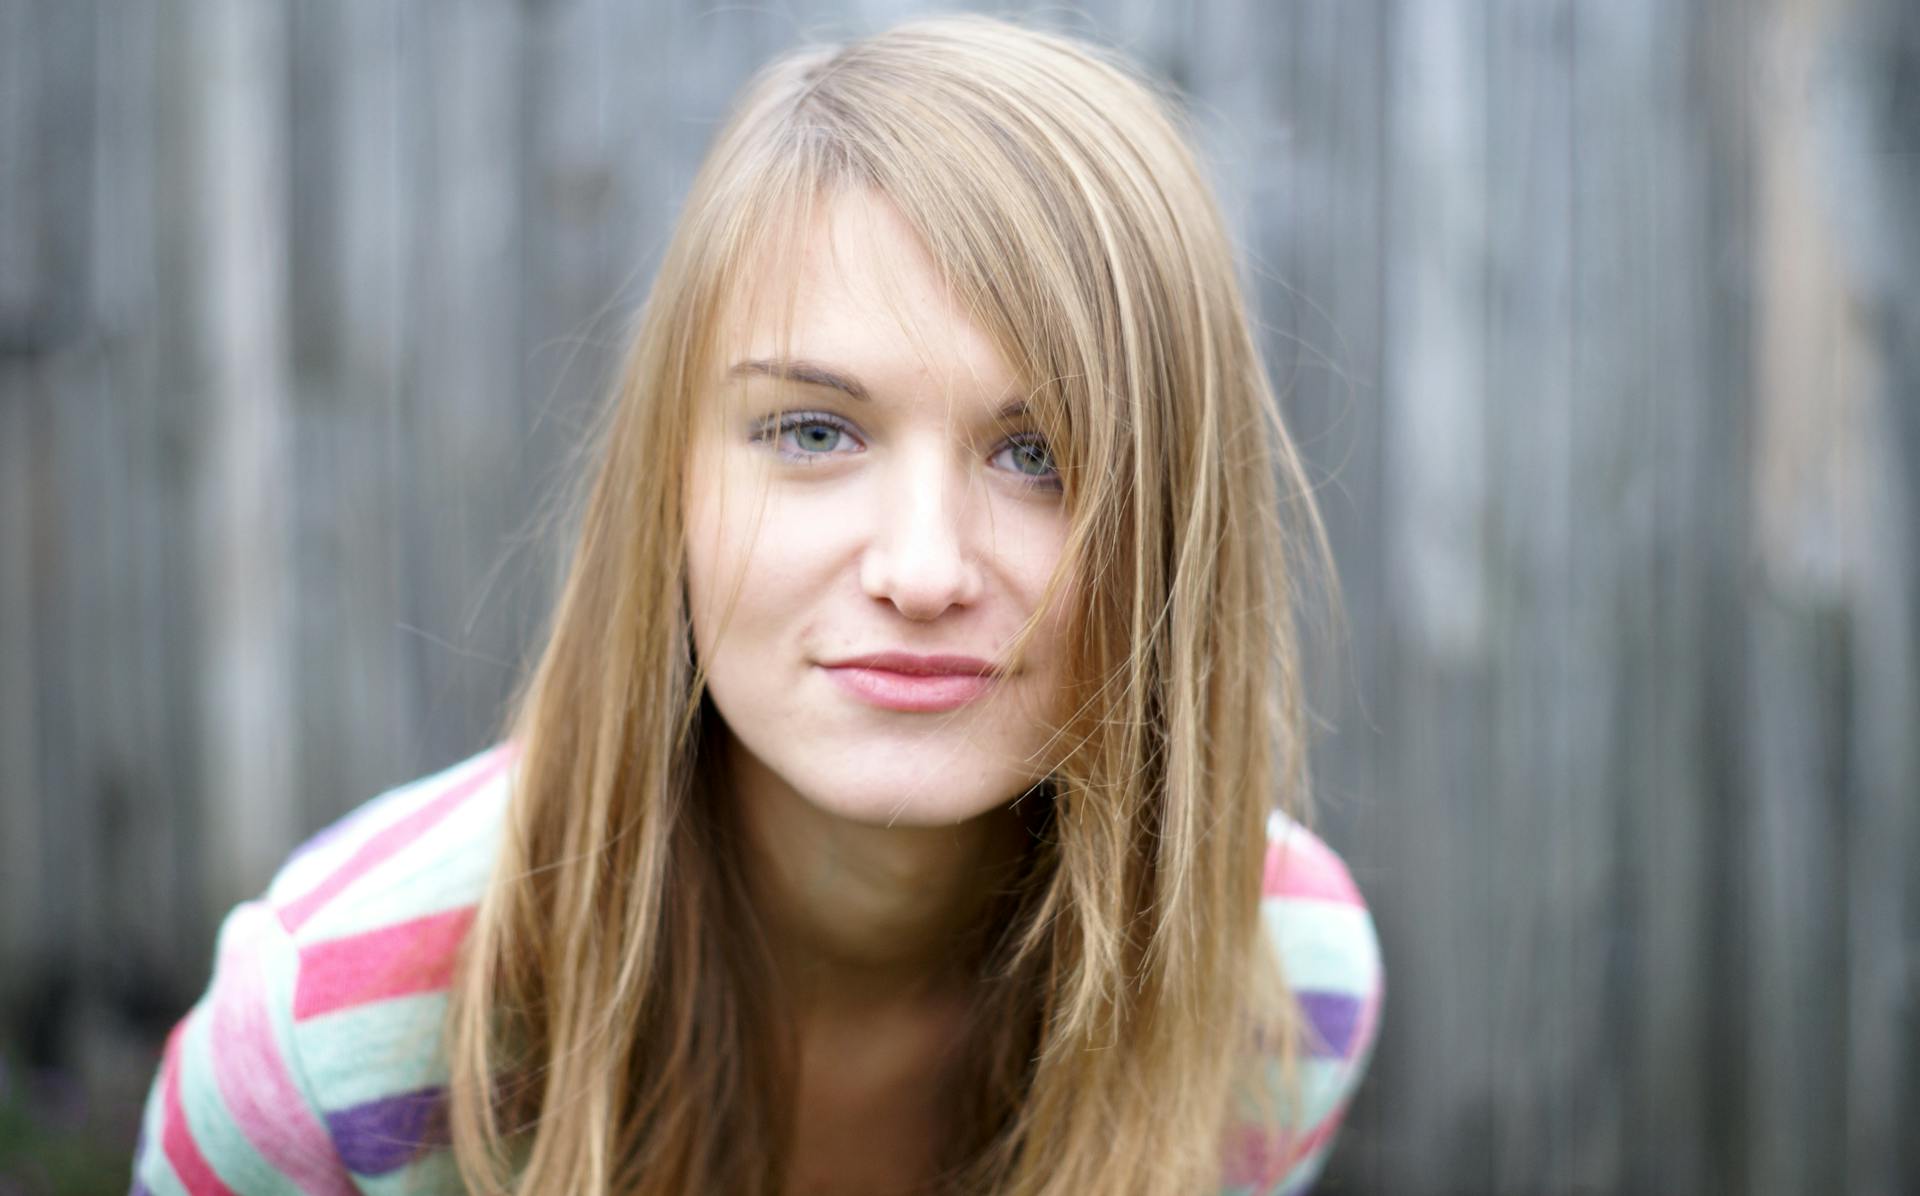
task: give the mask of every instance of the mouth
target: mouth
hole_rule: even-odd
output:
[[[948,654],[917,654],[901,652],[882,652],[851,657],[825,662],[823,668],[863,668],[910,676],[958,676],[991,677],[999,671],[991,661],[972,656]]]
[[[927,713],[952,711],[980,699],[991,689],[998,672],[991,662],[968,656],[881,653],[827,662],[819,665],[831,680],[848,695],[868,705],[901,712]]]

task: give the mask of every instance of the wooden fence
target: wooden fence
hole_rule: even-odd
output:
[[[1244,239],[1293,427],[1311,460],[1342,567],[1350,637],[1316,654],[1318,819],[1373,903],[1389,971],[1384,1037],[1325,1190],[1416,1194],[1920,1192],[1920,487],[1920,19],[1904,0],[1227,0],[1189,6],[1111,0],[1032,14],[1123,46],[1192,95],[1226,205]],[[42,1073],[65,1069],[123,1114],[151,1068],[152,1037],[205,982],[213,921],[299,838],[375,792],[481,747],[538,622],[556,549],[537,512],[559,485],[704,144],[737,84],[775,49],[922,11],[920,3],[427,2],[18,0],[0,7],[0,1000],[0,1047]]]

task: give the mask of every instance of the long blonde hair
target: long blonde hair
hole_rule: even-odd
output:
[[[1294,623],[1300,561],[1327,561],[1323,532],[1261,361],[1226,231],[1172,104],[1119,60],[1073,40],[974,16],[916,21],[842,47],[810,48],[777,59],[751,82],[697,177],[639,322],[597,445],[600,456],[546,647],[524,687],[508,732],[522,750],[498,865],[463,953],[449,1017],[451,1139],[462,1178],[476,1192],[776,1193],[790,1154],[794,1037],[768,993],[766,944],[744,894],[737,833],[714,798],[717,726],[689,646],[681,488],[694,411],[714,383],[727,303],[838,189],[873,188],[904,215],[955,296],[1034,391],[1030,402],[1065,476],[1070,535],[1055,584],[1077,584],[1061,762],[1032,804],[1036,845],[971,946],[975,1001],[962,1066],[947,1079],[951,1112],[939,1185],[964,1193],[1191,1193],[1215,1181],[1232,1104],[1292,1085],[1299,1019],[1258,922],[1268,812],[1305,813],[1304,723]]]

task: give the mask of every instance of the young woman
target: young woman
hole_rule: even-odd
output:
[[[159,1192],[895,1193],[1148,1194],[1303,1190],[1318,1172],[1373,1042],[1383,988],[1373,927],[1340,859],[1296,822],[1305,780],[1292,608],[1298,559],[1326,553],[1310,497],[1263,371],[1220,217],[1168,106],[1123,66],[1077,42],[978,18],[913,23],[847,46],[787,55],[752,82],[694,184],[611,402],[554,624],[501,747],[378,799],[293,856],[266,895],[229,917],[210,991],[171,1038],[150,1104],[135,1186]]]

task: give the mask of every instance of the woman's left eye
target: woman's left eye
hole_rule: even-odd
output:
[[[1023,436],[1011,440],[994,455],[994,462],[1030,481],[1045,484],[1058,482],[1058,473],[1051,451],[1044,440],[1036,436]]]

